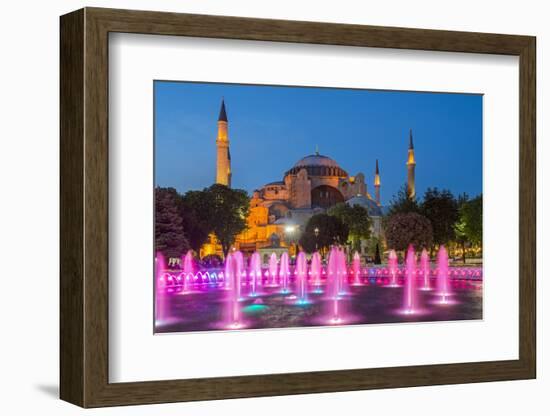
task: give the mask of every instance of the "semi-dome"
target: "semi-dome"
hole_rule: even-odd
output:
[[[369,216],[377,216],[379,217],[383,215],[382,210],[377,204],[374,200],[366,196],[359,195],[351,198],[346,201],[348,205],[352,206],[357,205],[361,206],[367,209]]]
[[[304,167],[307,171],[309,176],[331,176],[346,177],[348,176],[347,172],[340,167],[337,162],[330,157],[318,154],[312,154],[304,157],[294,164],[294,165],[285,175],[291,174],[295,175]]]

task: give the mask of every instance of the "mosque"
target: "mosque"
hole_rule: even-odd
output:
[[[315,153],[304,157],[299,160],[282,175],[282,180],[267,183],[253,192],[250,202],[250,213],[247,219],[248,229],[236,237],[235,248],[247,254],[257,251],[263,256],[286,251],[296,243],[309,218],[315,214],[320,213],[337,204],[345,202],[351,205],[359,205],[366,208],[372,220],[372,232],[375,237],[383,238],[382,220],[383,212],[380,196],[381,181],[378,160],[376,160],[373,185],[374,189],[374,198],[368,191],[365,176],[362,172],[351,175],[333,159],[316,151]],[[216,183],[231,186],[231,167],[230,144],[228,133],[228,119],[224,101],[222,100],[218,121],[218,132],[216,142],[217,155],[216,162]],[[412,130],[409,136],[409,146],[407,162],[407,184],[409,197],[415,198],[415,164]],[[201,249],[201,257],[208,254],[218,253],[219,249],[213,235],[210,242]],[[361,251],[367,250],[365,244]]]

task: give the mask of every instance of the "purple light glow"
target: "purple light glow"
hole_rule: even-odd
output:
[[[397,254],[396,254],[395,250],[390,250],[388,257],[388,267],[389,273],[391,277],[390,287],[397,287],[399,286],[397,282],[398,266],[397,262],[398,262]]]
[[[438,294],[440,297],[439,304],[448,304],[452,295],[451,287],[449,280],[450,273],[448,267],[448,256],[446,248],[442,244],[439,249],[437,257],[438,279]]]
[[[308,303],[307,292],[308,287],[307,286],[308,279],[307,270],[307,261],[305,252],[300,251],[297,257],[297,261],[296,268],[297,279],[299,283],[299,296],[298,303],[303,304]]]
[[[169,328],[193,320],[190,316],[181,314],[176,294],[188,294],[185,298],[195,300],[204,293],[219,291],[221,304],[220,319],[210,324],[209,328],[226,329],[230,330],[254,327],[258,316],[276,309],[267,305],[285,305],[293,308],[314,304],[321,307],[310,308],[304,316],[319,325],[346,325],[363,320],[367,316],[357,314],[357,307],[367,292],[390,286],[402,287],[403,305],[397,313],[408,316],[415,315],[405,321],[416,320],[418,316],[436,313],[437,308],[451,308],[456,304],[464,302],[462,290],[480,290],[483,276],[481,267],[449,267],[446,247],[441,247],[438,253],[436,267],[431,268],[427,251],[423,250],[417,267],[414,247],[409,247],[404,266],[398,268],[396,251],[390,250],[387,265],[361,268],[359,253],[354,253],[350,263],[346,262],[348,254],[341,247],[333,246],[329,252],[326,267],[319,252],[313,253],[309,265],[304,252],[298,253],[295,266],[290,265],[288,253],[283,253],[278,263],[275,252],[270,256],[268,265],[262,266],[259,252],[253,253],[247,262],[240,251],[232,251],[221,268],[197,269],[191,252],[186,253],[178,264],[167,265],[160,252],[155,259],[155,323],[158,328]],[[434,290],[435,297],[429,299],[420,294],[420,290]],[[378,306],[383,310],[393,302],[394,295],[389,296],[388,300]],[[266,307],[250,309],[251,304],[256,300]],[[420,300],[425,298],[426,308],[422,307]],[[436,283],[431,283],[431,278],[436,278]],[[213,302],[211,295],[206,302]],[[392,306],[389,313],[396,313]]]
[[[406,273],[404,295],[404,301],[403,310],[405,314],[414,314],[418,305],[417,305],[416,282],[416,255],[414,249],[412,245],[410,245],[407,251],[406,260]]]
[[[322,293],[321,284],[321,257],[318,251],[312,254],[311,265],[311,274],[313,282],[314,288],[314,293]]]
[[[231,281],[231,285],[230,286],[231,290],[229,298],[230,298],[228,316],[229,327],[233,329],[239,328],[241,324],[240,320],[241,310],[240,302],[241,288],[241,279],[243,267],[243,257],[241,251],[237,251],[227,256],[226,262],[226,280]]]
[[[423,249],[421,255],[420,267],[423,275],[423,287],[420,289],[426,291],[431,291],[429,276],[430,276],[430,264],[429,257],[428,253],[426,249]]]
[[[261,258],[259,252],[254,252],[250,260],[250,268],[249,275],[251,279],[251,285],[250,296],[256,296],[258,292],[258,287],[261,283],[262,274],[261,265]]]
[[[270,257],[269,264],[269,274],[271,278],[271,281],[270,286],[278,286],[277,282],[278,266],[277,261],[277,257],[275,253],[272,253]]]
[[[289,280],[290,276],[289,257],[287,252],[284,252],[281,256],[279,275],[282,282],[282,293],[288,293],[289,291]]]
[[[360,279],[361,275],[361,271],[360,256],[359,254],[356,250],[353,257],[352,268],[354,276],[354,286],[358,286],[362,284]]]

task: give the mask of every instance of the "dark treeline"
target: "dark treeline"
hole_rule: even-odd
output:
[[[236,236],[246,228],[246,220],[249,210],[249,198],[245,190],[231,189],[223,185],[215,184],[200,191],[190,191],[181,196],[174,188],[155,188],[155,249],[168,257],[179,257],[191,248],[198,253],[203,244],[207,242],[210,234],[214,232],[226,255]]]
[[[427,248],[432,255],[441,244],[457,249],[461,252],[462,260],[465,261],[467,249],[475,249],[480,252],[482,248],[482,194],[470,199],[465,193],[455,197],[448,189],[428,188],[420,200],[413,200],[408,197],[406,186],[403,186],[393,198],[384,221],[385,225],[385,234],[388,248],[399,250],[406,250],[407,246],[412,243],[419,248]]]

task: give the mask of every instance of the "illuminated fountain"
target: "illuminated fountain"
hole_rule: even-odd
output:
[[[313,283],[315,293],[322,293],[321,284],[321,272],[322,274],[321,258],[320,253],[316,251],[312,256],[311,263],[311,275]]]
[[[404,306],[403,310],[405,314],[412,314],[416,312],[417,305],[416,282],[416,257],[414,249],[412,245],[410,245],[407,251],[406,260],[406,272],[404,294]]]
[[[237,298],[241,301],[241,290],[242,284],[241,286],[242,277],[246,275],[244,264],[244,260],[242,252],[236,251],[232,256],[235,262],[234,273],[238,278],[238,280],[234,278],[233,281],[233,289],[237,294]]]
[[[423,286],[421,290],[427,291],[431,290],[430,283],[430,261],[428,253],[426,249],[423,249],[421,254],[420,263],[420,267],[423,274]]]
[[[400,321],[421,321],[434,316],[436,320],[476,315],[476,311],[453,306],[481,298],[464,295],[464,291],[481,290],[483,277],[481,267],[453,267],[448,264],[447,249],[441,246],[432,267],[428,251],[424,250],[416,257],[413,246],[408,247],[403,265],[399,264],[395,251],[390,251],[387,266],[372,266],[361,270],[359,253],[354,252],[349,264],[346,251],[336,245],[330,248],[326,266],[319,252],[312,253],[310,264],[304,252],[298,252],[295,266],[290,264],[289,253],[282,253],[278,263],[276,252],[267,257],[267,265],[259,252],[253,252],[248,263],[241,252],[233,250],[228,254],[224,265],[200,265],[190,251],[181,257],[181,267],[168,264],[160,253],[155,259],[155,326],[162,332],[188,327],[192,330],[207,330],[213,327],[206,320],[216,317],[216,328],[227,329],[269,327],[272,320],[277,327],[282,320],[290,326],[305,325],[346,325],[352,323],[394,322],[394,313],[408,316]],[[382,289],[390,284],[402,286],[402,290]],[[434,296],[423,293],[419,290],[433,290]],[[272,290],[263,288],[266,283],[277,288]],[[188,293],[184,296],[177,296],[178,292]],[[208,314],[203,314],[208,304]]]
[[[338,273],[339,261],[339,249],[336,247],[332,247],[330,251],[327,269],[328,267],[327,276],[328,290],[331,300],[330,320],[328,321],[332,324],[339,324],[341,320],[339,308],[340,292],[340,274]]]
[[[241,252],[237,251],[227,256],[225,268],[225,278],[232,283],[230,283],[229,308],[229,314],[228,319],[230,328],[235,329],[242,327],[241,318],[241,309],[240,305],[241,295],[241,280],[243,268],[243,257]]]
[[[258,293],[258,287],[261,283],[262,275],[261,261],[261,257],[258,252],[254,252],[250,259],[249,276],[251,285],[250,294],[252,296],[256,296]]]
[[[192,285],[195,274],[193,260],[193,254],[190,249],[186,254],[182,260],[183,262],[183,293],[188,292],[190,282]]]
[[[277,286],[277,274],[278,270],[277,257],[275,253],[272,253],[269,262],[269,273],[271,277],[271,282],[270,286]]]
[[[288,253],[284,252],[281,256],[279,271],[279,276],[283,286],[281,292],[283,293],[287,293],[289,292],[288,285],[290,273],[289,264],[289,260]]]
[[[441,245],[438,252],[437,258],[438,280],[438,294],[440,297],[439,303],[443,304],[447,304],[449,302],[449,298],[452,294],[449,279],[448,260],[448,256],[447,251],[443,245]]]
[[[398,259],[395,250],[390,250],[388,257],[388,268],[390,275],[391,279],[389,287],[398,287],[397,279],[398,265]]]
[[[308,303],[307,294],[307,282],[308,278],[307,267],[307,261],[305,252],[301,251],[297,256],[296,267],[296,279],[298,286],[299,297],[298,302],[300,304],[304,304]]]
[[[346,254],[342,248],[338,248],[337,255],[337,265],[338,287],[338,295],[345,295],[347,292],[347,271]]]
[[[354,283],[352,283],[356,286],[361,285],[360,275],[361,273],[360,255],[356,250],[353,257],[352,267],[354,276]]]
[[[155,258],[155,263],[156,297],[155,320],[157,324],[165,322],[168,314],[168,308],[166,296],[167,296],[164,290],[166,285],[164,271],[166,267],[165,262],[164,256],[159,252]]]
[[[233,253],[228,253],[226,257],[225,263],[224,274],[224,287],[226,290],[230,290],[232,286],[231,276],[232,272],[231,268],[233,264],[231,260],[233,255],[231,254]]]

